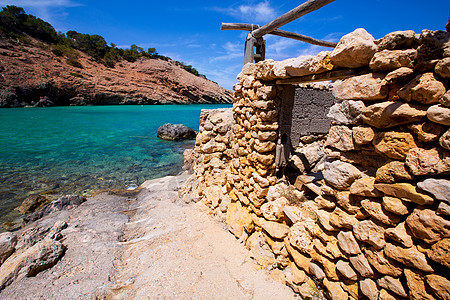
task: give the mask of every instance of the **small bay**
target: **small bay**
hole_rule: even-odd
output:
[[[85,106],[34,108],[22,108],[0,109],[0,224],[18,217],[18,213],[13,210],[28,196],[41,193],[56,194],[79,194],[88,195],[100,190],[134,188],[146,180],[179,173],[182,169],[184,149],[193,147],[194,141],[165,141],[156,137],[157,128],[166,123],[182,123],[198,131],[200,110],[232,106],[228,105],[195,105],[104,106]]]

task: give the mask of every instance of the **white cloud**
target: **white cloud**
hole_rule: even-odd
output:
[[[266,23],[271,21],[277,17],[277,13],[275,8],[271,6],[270,1],[265,1],[254,4],[244,4],[237,6],[225,8],[216,7],[211,9],[228,15],[229,15],[238,19],[246,22],[257,23]]]

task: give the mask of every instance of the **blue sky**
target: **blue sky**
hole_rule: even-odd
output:
[[[71,0],[0,0],[0,6],[15,5],[23,7],[26,12],[37,16],[49,22],[59,31],[75,30],[82,33],[98,34],[104,37],[108,43],[112,42],[121,47],[128,47],[134,43],[144,48],[155,47],[159,53],[193,66],[210,79],[215,81],[224,87],[231,89],[243,64],[243,50],[246,33],[238,31],[220,31],[220,22],[236,22],[253,23],[262,25],[299,5],[305,1],[246,0],[242,1],[170,0],[163,1]],[[409,29],[419,32],[423,29],[444,30],[450,11],[450,0],[365,0],[361,1],[349,0],[337,0],[324,7],[280,28],[320,39],[338,42],[339,38],[359,27],[363,27],[377,39],[392,31]],[[266,36],[266,58],[278,60],[305,55],[314,55],[323,50],[327,49],[288,39],[271,36]]]

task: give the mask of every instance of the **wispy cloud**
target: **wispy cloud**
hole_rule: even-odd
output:
[[[275,8],[271,5],[269,1],[258,2],[260,3],[250,4],[244,4],[225,8],[221,7],[214,7],[209,9],[220,12],[238,19],[246,22],[257,23],[266,23],[272,20],[277,17],[277,13]]]
[[[221,51],[220,55],[218,56],[212,57],[209,62],[211,63],[219,61],[229,60],[230,61],[237,58],[242,57],[243,57],[244,49],[243,43],[239,42],[231,43],[233,42],[226,42],[222,47],[224,51]]]

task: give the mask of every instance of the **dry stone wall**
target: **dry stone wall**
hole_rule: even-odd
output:
[[[450,164],[450,32],[424,30],[419,35],[411,31],[394,32],[377,41],[363,29],[358,29],[342,38],[335,49],[307,59],[301,58],[277,62],[270,60],[245,65],[234,88],[235,98],[232,111],[203,112],[195,150],[195,183],[186,189],[204,202],[227,223],[230,231],[246,245],[255,261],[306,299],[328,298],[333,299],[450,299],[450,184],[449,180]],[[313,74],[345,68],[371,68],[368,74],[349,78],[335,83],[333,93],[337,101],[328,112],[332,125],[327,135],[314,138],[302,137],[299,150],[304,156],[302,162],[310,160],[313,167],[303,168],[293,186],[278,172],[277,163],[293,153],[280,144],[279,126],[283,116],[279,112],[286,86],[276,84],[276,79]]]

